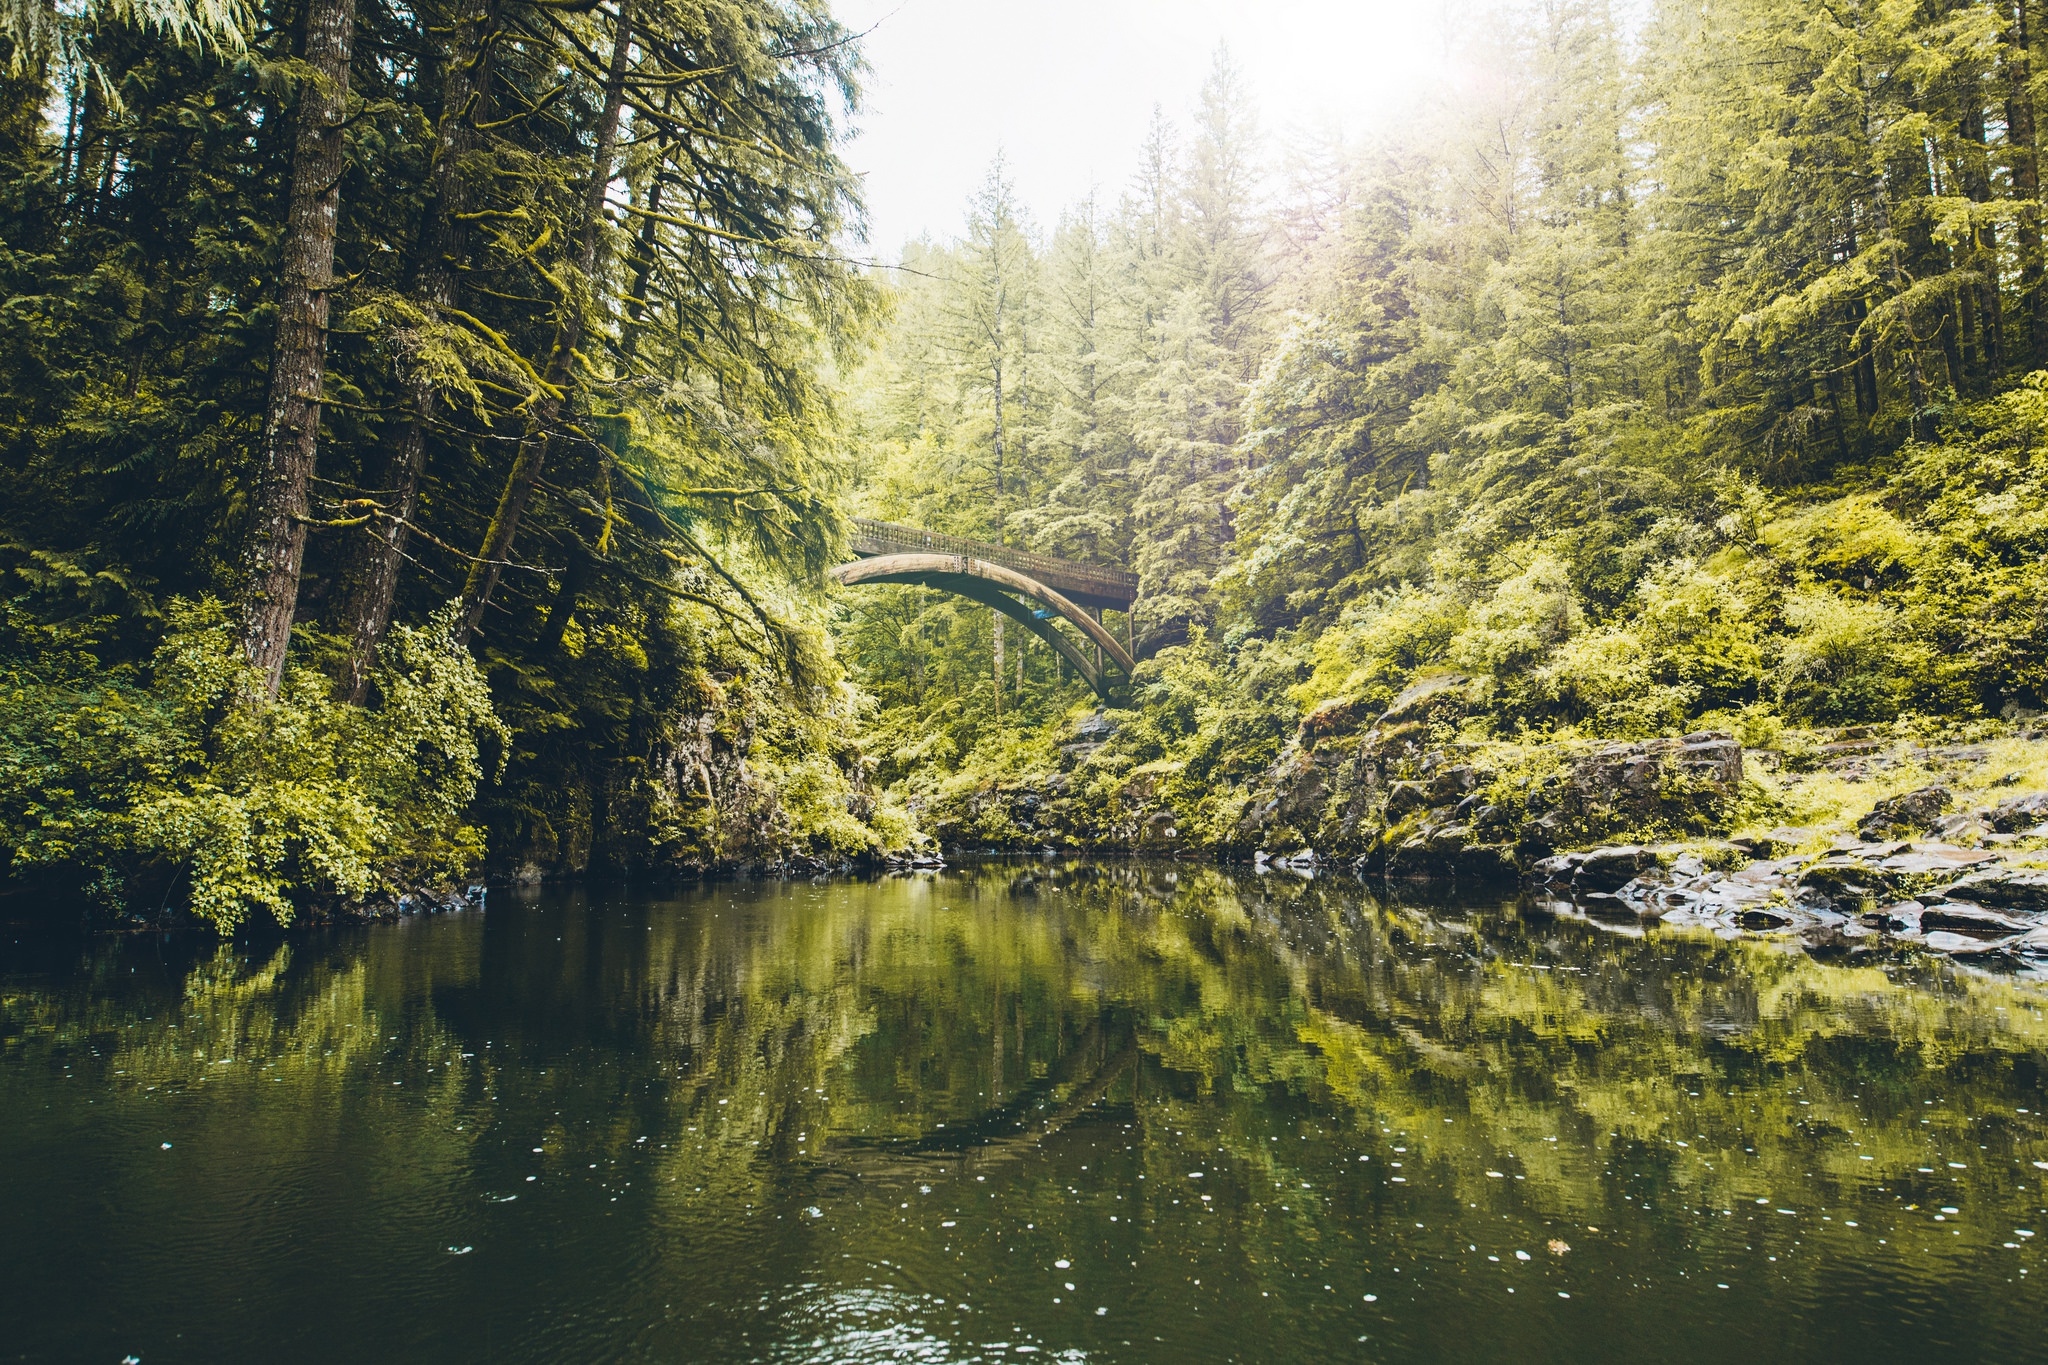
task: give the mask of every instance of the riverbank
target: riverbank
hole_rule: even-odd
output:
[[[1890,941],[1963,956],[2048,954],[2048,726],[2036,718],[1948,727],[1926,721],[1826,730],[1767,729],[1747,742],[1727,730],[1615,743],[1565,734],[1532,739],[1468,741],[1457,736],[1467,679],[1451,673],[1419,681],[1369,717],[1341,701],[1310,712],[1270,766],[1234,790],[1189,789],[1172,763],[1132,763],[1116,744],[1124,723],[1114,711],[1080,717],[1042,767],[1007,781],[940,787],[926,796],[920,818],[945,847],[962,850],[1112,853],[1235,861],[1311,874],[1339,869],[1377,878],[1470,887],[1521,886],[1562,911],[1632,924],[1661,919],[1730,934],[1792,934],[1816,949]]]

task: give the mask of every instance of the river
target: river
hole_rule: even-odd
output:
[[[0,1359],[30,1361],[1335,1361],[1892,1361],[2048,1359],[2044,986],[1911,960],[1821,959],[1767,942],[1600,926],[1509,904],[1394,904],[1355,882],[1165,866],[1048,861],[882,879],[493,893],[486,910],[224,943],[189,935],[51,941],[10,934],[0,961]]]

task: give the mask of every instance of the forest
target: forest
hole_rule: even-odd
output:
[[[2033,38],[2048,16],[2030,3],[1657,1],[1626,17],[1600,0],[1528,0],[1467,17],[1445,87],[1375,130],[1266,129],[1225,51],[1191,110],[1160,112],[1129,179],[1036,223],[998,155],[957,239],[872,244],[845,146],[862,104],[861,41],[818,0],[120,1],[51,9],[29,0],[0,16],[10,54],[0,104],[0,838],[9,895],[79,895],[116,917],[188,912],[221,927],[443,896],[476,877],[835,866],[940,845],[1251,855],[1316,823],[1257,824],[1308,738],[1357,735],[1419,686],[1431,697],[1414,762],[1475,753],[1522,782],[1572,747],[1713,733],[1788,755],[1841,736],[2015,738],[2048,701],[2048,322]],[[1136,571],[1135,671],[1108,704],[985,607],[922,589],[829,587],[855,514]],[[1718,827],[1792,819],[1785,794],[1751,781]]]
[[[1425,777],[1437,755],[1520,785],[1601,744],[1718,733],[1771,756],[1811,754],[1833,740],[2004,739],[2021,773],[2043,758],[2021,741],[2045,700],[2048,346],[2033,40],[2043,16],[2028,4],[1655,4],[1635,29],[1604,3],[1513,5],[1464,33],[1451,82],[1401,125],[1365,136],[1263,131],[1226,52],[1219,55],[1191,118],[1156,120],[1133,183],[1030,223],[1001,160],[992,165],[961,240],[913,244],[892,279],[893,313],[849,395],[868,470],[852,495],[864,513],[1136,569],[1138,666],[1127,703],[1075,728],[1092,700],[1048,650],[1002,641],[1001,622],[957,599],[872,589],[842,615],[843,654],[880,709],[870,733],[880,775],[942,838],[1019,849],[1055,842],[1248,855],[1357,832],[1338,812],[1388,703],[1441,688],[1413,763],[1364,777]],[[1844,802],[1748,780],[1714,817],[1719,830],[1843,816]],[[1319,812],[1283,819],[1311,762]]]

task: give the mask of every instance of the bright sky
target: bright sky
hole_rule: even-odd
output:
[[[961,230],[966,202],[1000,147],[1006,153],[1020,194],[1041,227],[1052,227],[1061,209],[1096,187],[1112,202],[1129,179],[1155,103],[1184,127],[1219,43],[1227,43],[1256,103],[1261,129],[1270,134],[1332,121],[1352,136],[1387,118],[1445,70],[1442,9],[1427,0],[834,0],[837,17],[856,30],[867,30],[868,97],[848,159],[866,177],[873,251],[886,259],[922,231],[943,239]]]

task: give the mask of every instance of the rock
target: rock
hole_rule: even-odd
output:
[[[1563,818],[1555,811],[1523,824],[1517,848],[1528,858],[1534,859],[1547,856],[1561,840],[1565,831]]]
[[[2014,798],[2000,803],[1988,813],[1987,823],[1997,832],[2003,834],[2014,834],[2048,822],[2048,792],[2038,792]]]
[[[1703,732],[1683,737],[1675,756],[1676,767],[1685,775],[1724,786],[1739,785],[1743,774],[1743,749],[1741,744],[1730,735],[1713,732]]]
[[[1954,813],[1943,817],[1931,826],[1932,833],[1943,840],[1954,844],[1972,846],[1980,843],[1994,832],[1988,820],[1988,811]]]
[[[1995,855],[1931,846],[1921,846],[1878,859],[1874,868],[1888,887],[1909,892],[1930,889],[1952,879],[1973,866],[1992,859]]]
[[[1491,779],[1491,775],[1468,765],[1456,765],[1438,770],[1429,778],[1426,789],[1429,804],[1433,806],[1454,803]]]
[[[1875,868],[1860,859],[1843,857],[1830,857],[1807,867],[1796,880],[1800,890],[1816,893],[1832,903],[1852,902],[1859,903],[1876,899],[1885,886],[1885,879]]]
[[[1424,837],[1429,848],[1440,853],[1451,853],[1463,848],[1472,841],[1472,833],[1468,825],[1454,823],[1424,830]]]
[[[1531,880],[1538,885],[1565,885],[1570,883],[1583,857],[1580,853],[1568,853],[1543,858],[1535,862],[1530,869]]]
[[[2048,870],[2006,867],[2002,866],[1972,873],[1940,890],[1946,899],[2035,913],[2048,912]]]
[[[1119,726],[1098,710],[1084,717],[1075,724],[1073,732],[1074,739],[1080,742],[1099,744],[1107,741],[1117,733]]]
[[[1394,698],[1379,719],[1380,726],[1392,726],[1425,719],[1436,703],[1450,699],[1448,695],[1466,686],[1471,680],[1463,674],[1447,673],[1421,679],[1413,683]]]
[[[1583,854],[1575,871],[1574,884],[1578,889],[1602,893],[1612,893],[1635,878],[1638,873],[1656,864],[1656,856],[1648,849],[1633,845],[1598,848]]]
[[[1673,887],[1659,869],[1653,869],[1648,873],[1631,880],[1613,893],[1615,898],[1644,918],[1657,918],[1668,910],[1686,908],[1696,905],[1702,898],[1686,889]]]
[[[1973,956],[2001,952],[2007,947],[2008,939],[1986,940],[1954,932],[1938,931],[1926,935],[1921,941],[1922,945],[1931,950],[1954,956]]]
[[[1863,922],[1873,927],[1895,932],[1919,933],[1924,906],[1919,901],[1909,900],[1894,904],[1862,916]]]
[[[1389,788],[1385,807],[1386,817],[1389,821],[1396,821],[1414,811],[1426,808],[1431,804],[1427,789],[1420,783],[1409,781],[1398,781]]]
[[[1351,697],[1328,698],[1316,706],[1300,723],[1300,735],[1305,740],[1349,732],[1359,727],[1358,699]]]
[[[1805,843],[1815,835],[1811,828],[1780,826],[1749,840],[1759,857],[1772,858],[1784,856]]]
[[[1454,857],[1452,867],[1454,877],[1460,881],[1475,882],[1505,882],[1513,880],[1518,874],[1509,847],[1497,844],[1476,843],[1465,846]]]
[[[1423,879],[1447,875],[1448,871],[1441,854],[1431,849],[1426,837],[1419,834],[1409,838],[1388,853],[1385,866],[1386,875],[1390,877]]]
[[[1880,839],[1898,830],[1917,832],[1931,829],[1939,818],[1948,810],[1953,800],[1952,794],[1946,787],[1930,786],[1879,802],[1858,825],[1858,831],[1866,839]]]
[[[1976,908],[1965,903],[1953,903],[1924,909],[1919,918],[1919,926],[1926,931],[1941,930],[1983,937],[2003,937],[2026,931],[2034,927],[2031,923],[1998,912]]]

